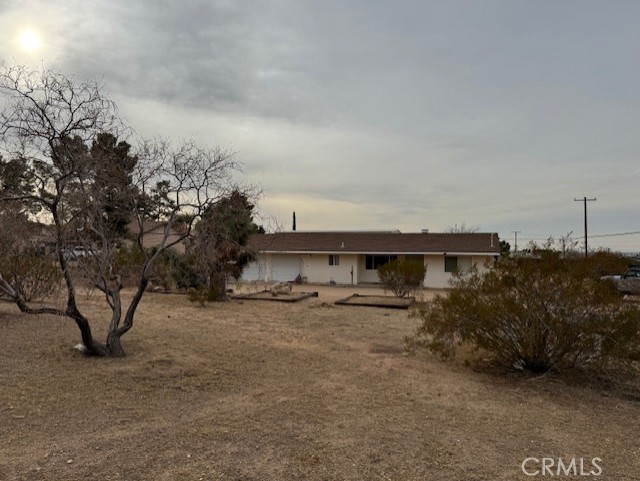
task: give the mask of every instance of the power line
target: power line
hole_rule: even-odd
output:
[[[610,233],[602,234],[590,235],[589,238],[601,238],[622,236],[635,235],[640,235],[640,231],[631,231],[627,232]],[[531,240],[544,241],[550,238],[558,238],[563,236],[561,235],[550,235],[546,237],[519,237],[520,240],[530,241]]]
[[[616,175],[601,183],[592,189],[598,192],[602,193],[601,189],[606,186],[610,187],[604,191],[609,190],[612,184],[615,186],[619,183],[622,178],[624,183],[630,180],[635,181],[632,176],[636,170],[640,169],[640,166],[636,166],[625,172]]]
[[[618,236],[635,235],[640,234],[640,231],[631,231],[631,232],[611,233],[606,234],[592,235],[591,238],[613,237]]]

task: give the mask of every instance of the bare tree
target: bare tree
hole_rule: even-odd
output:
[[[165,141],[155,141],[144,145],[140,150],[138,166],[133,179],[134,185],[140,188],[132,191],[132,229],[134,246],[141,257],[136,278],[135,293],[127,308],[122,307],[121,293],[123,286],[123,276],[118,270],[124,266],[118,264],[116,247],[119,236],[113,232],[113,226],[105,220],[104,212],[95,201],[86,207],[89,214],[84,238],[88,240],[94,238],[98,240],[96,252],[92,254],[95,269],[90,270],[95,286],[104,293],[112,311],[112,315],[107,338],[107,348],[111,354],[119,356],[124,354],[120,338],[133,327],[135,312],[146,290],[155,264],[166,249],[185,244],[194,234],[193,228],[210,206],[232,189],[232,173],[236,166],[233,154],[219,149],[202,149],[192,142],[185,142],[175,148]],[[144,201],[143,185],[164,183],[166,195],[174,202],[162,220],[148,220],[139,206],[139,200]],[[96,187],[90,184],[85,199],[94,199],[98,197],[90,190]],[[151,232],[156,237],[149,239]]]
[[[468,226],[464,221],[461,225],[456,224],[448,227],[445,232],[450,233],[476,233],[480,231],[480,226]]]
[[[118,135],[126,131],[118,118],[115,104],[103,96],[97,82],[78,82],[61,74],[44,69],[31,71],[23,67],[6,67],[0,73],[0,91],[6,99],[6,107],[0,114],[0,138],[5,154],[21,161],[20,178],[3,176],[0,192],[0,207],[16,203],[30,208],[33,215],[48,222],[55,243],[53,249],[66,293],[66,307],[46,306],[32,307],[18,286],[0,277],[3,290],[24,313],[60,315],[73,319],[78,326],[87,354],[124,356],[121,339],[133,326],[136,311],[151,277],[153,265],[165,249],[177,246],[191,236],[193,226],[211,204],[233,189],[232,174],[237,166],[233,154],[219,149],[204,149],[189,141],[175,147],[165,140],[142,142],[135,153],[131,154],[129,144],[117,142]],[[95,340],[89,320],[80,310],[77,300],[77,275],[88,277],[103,294],[112,312],[105,345]],[[124,287],[123,266],[119,259],[119,248],[126,240],[126,221],[132,226],[130,239],[140,252],[140,261],[135,278],[133,299],[124,307],[121,293]],[[150,187],[163,184],[163,197],[170,198],[162,219],[153,224],[156,237],[150,241],[146,212],[150,201]],[[89,255],[73,262],[68,249],[70,244],[82,244]]]

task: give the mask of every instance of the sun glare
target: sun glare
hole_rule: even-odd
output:
[[[34,52],[40,48],[41,42],[40,37],[38,33],[32,29],[26,29],[22,31],[19,37],[19,42],[21,46],[25,51],[30,52]]]

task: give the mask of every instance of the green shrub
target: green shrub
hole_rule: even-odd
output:
[[[426,265],[420,261],[402,260],[394,260],[378,268],[378,273],[379,279],[385,291],[391,291],[398,297],[406,297],[418,291],[423,285],[427,269]]]
[[[640,313],[637,307],[621,300],[612,283],[599,281],[599,271],[591,260],[563,259],[556,252],[546,251],[533,258],[509,258],[500,260],[494,269],[483,274],[475,273],[454,278],[451,292],[419,307],[413,312],[422,322],[414,337],[406,339],[410,346],[423,346],[446,357],[454,355],[460,344],[468,344],[489,354],[505,365],[539,373],[576,367],[591,367],[612,359],[627,360],[637,357],[640,350]]]
[[[163,251],[153,265],[152,276],[152,281],[166,289],[195,287],[203,281],[194,273],[192,256],[176,252],[170,248]],[[125,278],[134,278],[139,272],[147,259],[156,254],[157,247],[148,248],[142,251],[135,243],[129,246],[123,246],[115,251],[113,261],[119,272],[122,272]]]
[[[157,281],[166,289],[172,289],[176,287],[180,289],[185,289],[191,287],[195,287],[200,284],[200,280],[194,270],[193,263],[193,255],[179,253],[172,249],[165,249],[161,254],[154,266],[154,275]]]
[[[123,246],[115,250],[113,254],[113,263],[117,271],[122,273],[124,278],[134,275],[140,271],[145,260],[145,252],[140,249],[135,243],[129,246]]]

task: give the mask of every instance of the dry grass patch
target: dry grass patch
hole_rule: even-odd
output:
[[[184,295],[148,295],[141,304],[137,324],[124,341],[129,356],[123,359],[89,359],[71,350],[79,335],[70,320],[18,315],[10,304],[0,304],[0,440],[0,480],[270,480],[398,480],[523,479],[519,464],[528,456],[602,457],[606,479],[632,479],[640,470],[638,439],[640,404],[635,399],[581,386],[569,386],[549,376],[541,379],[511,378],[479,373],[455,364],[445,364],[428,355],[405,356],[402,339],[414,331],[417,323],[405,311],[330,305],[321,297],[293,304],[234,301],[201,308],[190,304]],[[87,301],[91,314],[102,319],[96,330],[106,330],[108,315],[97,298]]]

